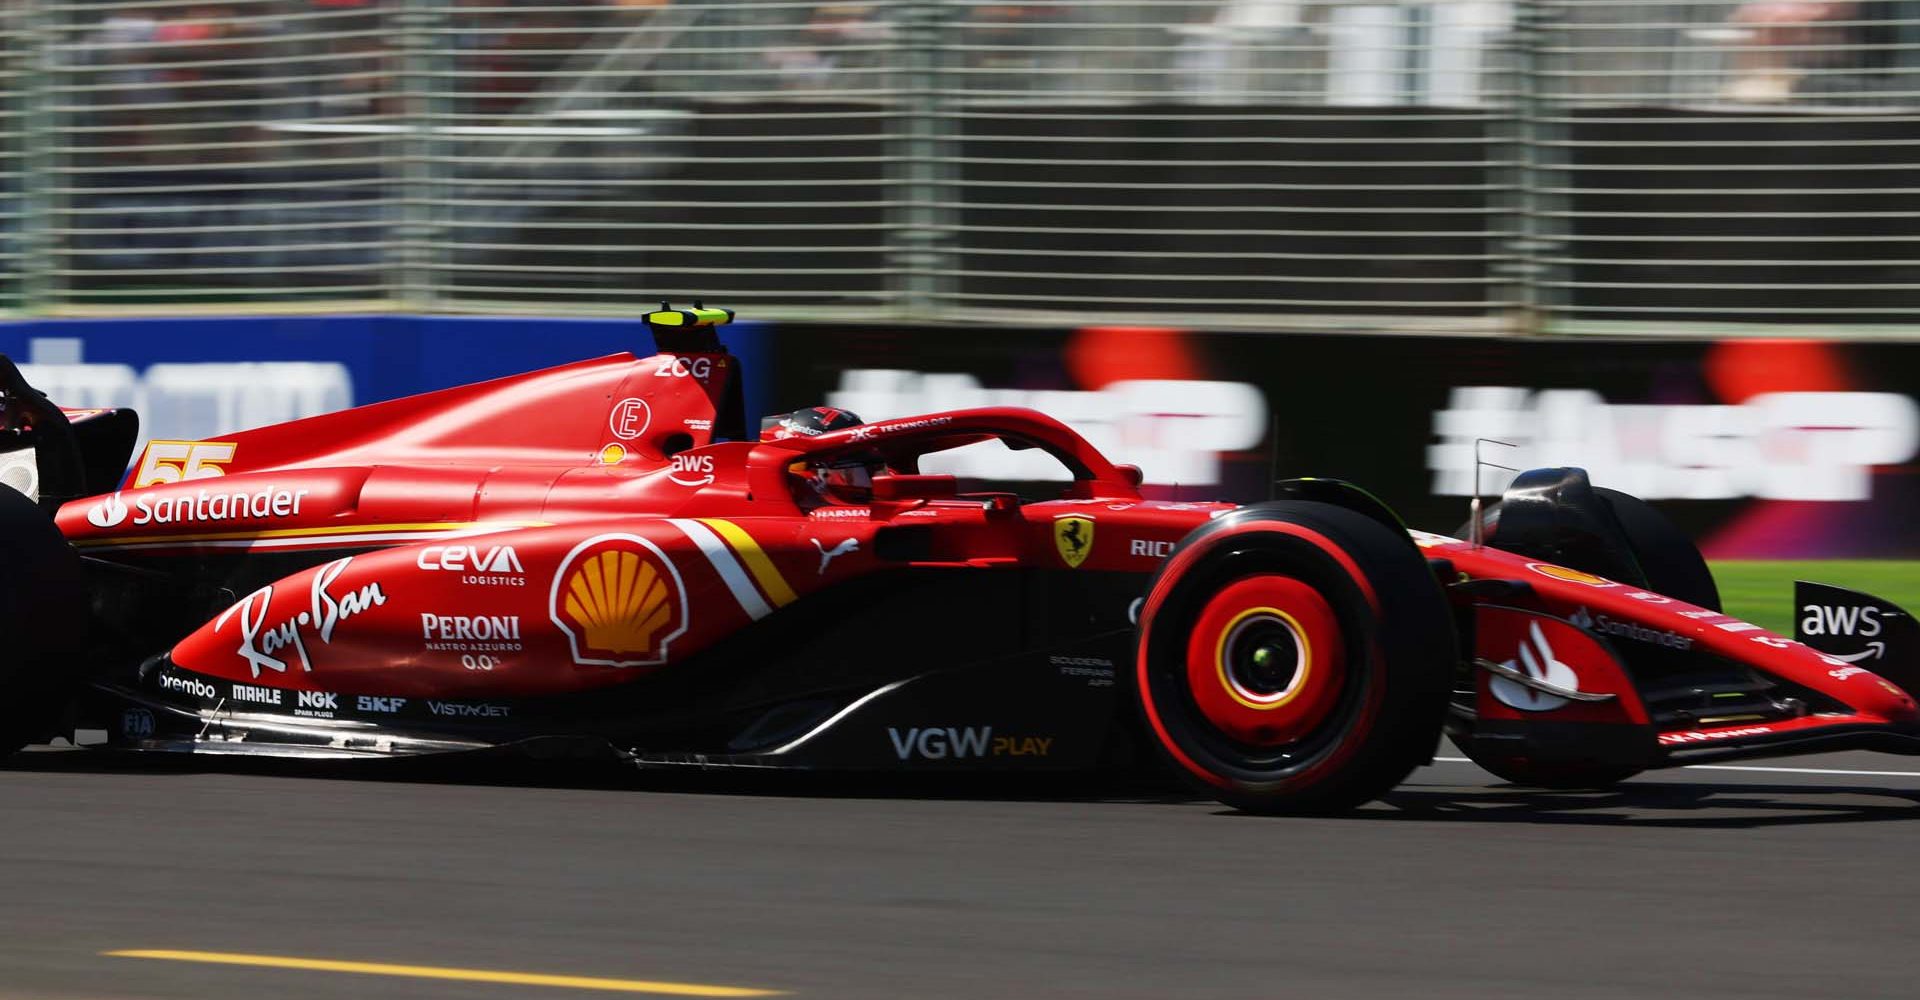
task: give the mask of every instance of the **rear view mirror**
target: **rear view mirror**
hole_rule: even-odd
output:
[[[958,491],[957,478],[952,475],[884,475],[874,477],[872,481],[872,497],[877,501],[931,500],[956,497]]]

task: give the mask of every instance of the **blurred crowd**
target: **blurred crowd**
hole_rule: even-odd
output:
[[[1309,104],[1490,104],[1512,20],[1512,0],[1454,0],[1394,6],[1279,0],[1222,0],[1218,3],[955,3],[920,6],[837,0],[808,5],[655,0],[579,0],[550,4],[508,0],[450,0],[432,8],[434,34],[407,36],[399,4],[359,0],[231,0],[227,3],[62,7],[69,21],[53,59],[65,97],[57,117],[82,146],[125,163],[241,162],[263,157],[363,156],[380,129],[325,131],[331,125],[394,123],[411,109],[463,121],[532,119],[582,93],[600,107],[707,96],[753,101],[812,94],[861,99],[921,85],[903,72],[909,50],[927,52],[944,88],[967,97],[1213,100]],[[1591,22],[1578,34],[1572,85],[1596,99],[1756,102],[1882,100],[1908,104],[1906,79],[1920,18],[1917,0],[1751,0],[1745,3],[1611,4],[1562,8]],[[1643,27],[1679,15],[1689,24]],[[409,105],[403,89],[426,95]]]
[[[548,204],[590,204],[610,192],[629,197],[659,176],[744,177],[758,168],[744,157],[687,163],[717,145],[672,141],[702,102],[757,116],[799,102],[853,110],[941,94],[946,101],[1104,109],[1183,103],[1240,106],[1339,106],[1504,108],[1515,95],[1516,0],[1084,0],[883,2],[879,0],[149,0],[143,4],[68,0],[39,10],[37,31],[25,31],[30,0],[0,0],[1,69],[24,81],[36,65],[52,71],[37,80],[60,186],[70,264],[114,287],[143,274],[228,268],[232,282],[280,282],[279,266],[350,276],[388,263],[387,229],[404,216],[401,163],[420,163],[419,120],[458,128],[431,136],[434,177],[462,207],[460,238],[499,250],[519,239],[520,185],[540,185]],[[1920,89],[1920,0],[1613,0],[1545,4],[1556,17],[1530,85],[1569,105],[1795,109],[1913,106]],[[17,183],[0,182],[0,255],[22,211]],[[1140,125],[1141,155],[1181,158]],[[806,119],[801,130],[890,128],[867,117],[852,126]],[[894,151],[878,140],[848,161],[884,159]],[[1041,127],[1076,134],[1078,122],[1047,120]]]
[[[55,58],[65,98],[55,121],[73,131],[72,146],[96,153],[79,159],[131,166],[246,161],[273,154],[270,135],[260,129],[278,122],[376,118],[399,111],[393,41],[375,8],[350,0],[314,0],[300,4],[217,4],[118,8],[89,28],[82,25]]]
[[[1733,54],[1722,96],[1733,101],[1765,103],[1793,100],[1852,101],[1867,95],[1914,90],[1897,76],[1904,69],[1920,68],[1904,64],[1903,28],[1911,32],[1920,25],[1904,25],[1905,20],[1920,16],[1920,7],[1897,0],[1753,0],[1734,8],[1723,37]],[[1900,93],[1893,103],[1913,104],[1912,98]]]

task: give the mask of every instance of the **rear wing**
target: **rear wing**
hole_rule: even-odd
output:
[[[30,385],[11,359],[0,354],[0,484],[31,497],[51,512],[67,501],[111,490],[127,467],[138,432],[138,415],[130,409],[65,410]]]

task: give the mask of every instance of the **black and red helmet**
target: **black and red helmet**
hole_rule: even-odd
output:
[[[784,415],[766,418],[762,423],[761,440],[770,441],[793,437],[810,437],[862,424],[862,420],[855,414],[848,410],[827,406],[817,406],[798,410]]]

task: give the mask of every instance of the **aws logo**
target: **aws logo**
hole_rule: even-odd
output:
[[[1808,604],[1802,608],[1803,616],[1800,626],[1801,634],[1809,636],[1862,636],[1871,638],[1881,635],[1882,627],[1880,619],[1881,610],[1878,606],[1842,607]]]
[[[672,456],[668,479],[679,485],[693,487],[711,484],[715,480],[714,459],[713,455],[700,455],[683,454]]]
[[[670,643],[688,630],[686,589],[677,568],[656,545],[636,535],[617,533],[592,537],[573,547],[556,572],[550,596],[550,619],[567,636],[575,664],[626,667],[659,665],[668,662]]]

